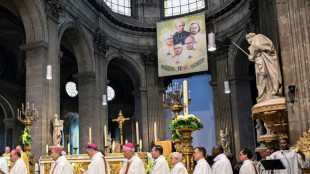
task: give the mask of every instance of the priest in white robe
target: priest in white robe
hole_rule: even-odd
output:
[[[203,147],[196,147],[194,150],[193,156],[195,161],[197,162],[197,164],[194,170],[193,174],[211,174],[211,170],[210,166],[206,160],[205,161],[206,153],[206,149]]]
[[[231,164],[229,160],[223,152],[225,151],[221,145],[215,145],[212,150],[212,156],[214,156],[214,162],[215,162],[212,167],[212,173],[215,174],[233,174],[232,168]]]
[[[240,151],[239,156],[240,159],[243,163],[240,169],[239,174],[256,174],[258,173],[253,161],[251,160],[250,160],[253,156],[253,155],[250,149],[246,148],[245,148]]]
[[[123,152],[124,156],[127,160],[125,161],[121,170],[120,170],[119,174],[145,174],[145,170],[144,165],[141,159],[134,153],[135,149],[134,145],[132,143],[128,142],[123,147]]]
[[[86,173],[87,174],[110,174],[109,166],[108,165],[107,161],[103,155],[99,150],[98,152],[97,145],[95,144],[89,144],[87,147],[87,152],[89,157],[91,158],[91,162]]]
[[[55,161],[52,166],[50,171],[49,174],[73,174],[73,168],[72,166],[65,157],[65,156],[62,155],[62,149],[59,147],[54,147],[51,151],[51,156],[54,161]]]
[[[19,149],[15,149],[11,151],[10,159],[14,164],[14,165],[11,170],[10,173],[11,174],[27,174],[27,169],[26,165],[21,157],[21,153]]]
[[[309,158],[304,154],[300,151],[297,151],[289,148],[289,143],[287,138],[284,138],[280,140],[280,149],[282,150],[273,153],[273,154],[266,158],[267,160],[272,159],[280,159],[286,168],[287,169],[278,170],[274,170],[274,174],[290,174],[288,173],[295,174],[301,174],[302,172],[302,168],[307,168],[310,166],[309,163]]]
[[[7,161],[5,157],[1,157],[0,160],[0,173],[3,174],[1,173],[8,174],[9,174]]]
[[[159,145],[155,145],[152,149],[151,153],[153,158],[155,159],[153,166],[150,171],[150,174],[169,174],[169,167],[165,157],[163,155],[163,147]]]
[[[182,159],[182,154],[181,154],[178,152],[175,152],[171,153],[171,159],[170,161],[171,165],[174,165],[173,169],[171,170],[171,174],[188,174],[187,170],[184,165],[183,165],[181,161]]]

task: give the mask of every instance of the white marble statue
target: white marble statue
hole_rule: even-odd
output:
[[[224,151],[224,153],[228,153],[227,154],[231,153],[230,148],[230,136],[229,136],[227,127],[226,126],[226,130],[224,133],[224,130],[220,130],[221,143],[223,147]]]
[[[268,100],[282,97],[282,80],[278,58],[277,53],[271,40],[265,36],[261,34],[250,33],[246,35],[246,39],[250,45],[248,49],[249,49],[250,53],[248,56],[248,60],[255,62],[256,83],[258,92],[257,103],[263,102]]]
[[[264,127],[261,120],[260,119],[256,119],[256,127],[255,125],[257,136],[257,142],[260,143],[259,139],[260,137],[260,136],[264,135]]]
[[[53,125],[53,145],[55,146],[59,146],[62,138],[63,124],[64,121],[63,120],[59,120],[58,117],[57,113],[56,115],[55,113],[53,120],[52,119]]]

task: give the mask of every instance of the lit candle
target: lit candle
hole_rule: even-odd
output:
[[[188,97],[190,100],[191,96],[190,98],[191,91],[189,89],[189,97]]]
[[[188,92],[187,87],[187,82],[185,79],[183,82],[183,99],[184,113],[185,116],[188,115],[188,95],[187,90]]]
[[[22,112],[24,109],[24,104],[22,102]]]
[[[154,123],[154,137],[156,143],[157,141],[157,129],[156,120]]]
[[[142,149],[142,139],[140,139],[139,148],[141,151]]]
[[[17,109],[18,118],[20,116],[19,113],[19,109]]]
[[[48,154],[48,145],[46,145],[46,154]]]
[[[113,139],[112,146],[112,151],[114,154],[115,148],[115,141]]]
[[[91,144],[92,143],[91,138],[91,127],[89,127],[89,144]]]
[[[27,102],[27,109],[29,109],[29,102]]]
[[[68,145],[68,154],[70,154],[70,148],[71,150],[70,144],[69,142]]]
[[[163,102],[165,102],[165,95],[163,93]]]
[[[19,111],[19,116],[21,116],[21,111]]]
[[[136,139],[137,145],[139,142],[139,129],[138,122],[136,122]]]
[[[128,142],[127,138],[125,141],[125,144],[129,143]]]
[[[78,147],[76,146],[77,144],[76,143],[77,141],[77,137],[76,133],[77,133],[75,128],[74,133],[74,147]]]
[[[37,111],[37,114],[36,114],[38,118],[38,109]]]
[[[104,138],[105,142],[105,146],[107,146],[107,129],[105,124],[104,127],[104,136],[105,140]]]
[[[32,110],[34,110],[34,102],[32,105]]]

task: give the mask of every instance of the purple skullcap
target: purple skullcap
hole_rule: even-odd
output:
[[[22,152],[18,149],[14,149],[13,151],[20,153]]]
[[[125,147],[133,149],[134,147],[135,146],[131,143],[129,142],[124,145]]]
[[[95,149],[97,149],[97,145],[93,143],[94,144],[90,144],[87,146]]]
[[[53,149],[58,151],[61,152],[62,152],[62,149],[59,147],[54,147]]]

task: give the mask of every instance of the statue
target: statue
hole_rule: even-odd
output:
[[[265,36],[261,34],[250,33],[246,35],[246,39],[250,45],[249,49],[250,53],[248,56],[248,60],[255,62],[256,83],[258,92],[257,103],[269,100],[270,99],[274,99],[282,97],[282,81],[279,63],[276,50],[274,48],[272,41]]]
[[[55,113],[53,120],[52,119],[53,125],[53,145],[55,146],[59,146],[61,141],[63,128],[63,122],[64,122],[63,120],[59,120],[58,117],[57,113],[56,115]]]
[[[264,132],[264,127],[261,120],[260,119],[256,119],[256,127],[255,125],[257,136],[257,142],[260,143],[259,139],[261,135],[262,136]]]
[[[111,133],[110,131],[107,135],[107,144],[108,148],[107,150],[109,153],[112,148],[112,142]]]
[[[228,133],[227,127],[226,126],[226,130],[224,133],[224,130],[220,130],[221,143],[223,147],[224,151],[224,153],[229,154],[231,153],[230,148],[230,137]]]

